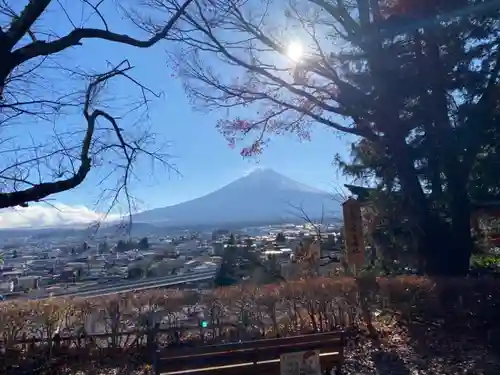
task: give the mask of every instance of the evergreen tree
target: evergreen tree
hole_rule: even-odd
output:
[[[280,231],[277,235],[276,240],[274,240],[278,243],[284,243],[286,242],[286,238],[284,234],[281,232]]]
[[[238,255],[238,250],[235,244],[235,239],[233,234],[231,234],[228,244],[224,249],[222,257],[222,261],[217,274],[215,278],[214,282],[216,286],[227,286],[235,284],[238,281],[235,275],[236,267],[236,263]]]
[[[123,252],[128,250],[128,246],[126,242],[123,240],[119,240],[117,243],[117,244],[116,248],[118,252]]]
[[[140,249],[144,250],[149,249],[149,244],[148,239],[149,238],[145,237],[141,239],[138,244],[139,249]]]

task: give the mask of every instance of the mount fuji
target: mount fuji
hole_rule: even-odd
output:
[[[179,226],[249,223],[275,223],[293,219],[297,220],[301,208],[311,219],[340,217],[341,208],[339,201],[331,194],[308,186],[291,179],[270,169],[258,169],[205,196],[171,206],[149,210],[134,215],[133,221],[138,223],[163,224]]]

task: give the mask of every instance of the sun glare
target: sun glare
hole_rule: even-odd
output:
[[[303,54],[303,48],[302,44],[296,41],[294,41],[289,43],[287,50],[287,55],[289,58],[295,62],[299,61],[302,58]]]

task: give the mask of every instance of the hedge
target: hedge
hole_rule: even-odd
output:
[[[493,279],[435,279],[404,276],[376,278],[365,277],[359,279],[344,277],[310,279],[274,285],[260,286],[249,284],[222,288],[200,294],[190,291],[156,290],[86,299],[59,297],[36,301],[17,300],[0,303],[0,339],[6,354],[0,361],[0,372],[7,374],[14,363],[24,363],[28,373],[41,363],[47,364],[47,358],[56,357],[61,347],[65,348],[64,366],[77,359],[85,366],[94,361],[111,360],[115,354],[122,366],[124,352],[130,362],[143,363],[148,360],[149,349],[153,342],[163,347],[171,345],[190,345],[267,336],[288,335],[310,332],[362,326],[389,314],[396,317],[399,322],[406,325],[414,323],[438,325],[450,331],[485,332],[487,337],[498,331],[497,316],[500,316],[500,282]],[[95,320],[98,332],[89,332],[89,317]],[[206,321],[208,326],[203,328],[200,321]]]

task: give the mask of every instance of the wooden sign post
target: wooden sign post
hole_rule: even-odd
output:
[[[310,350],[312,351],[296,352],[288,353],[280,355],[280,375],[321,375],[321,369],[319,355],[319,350]]]
[[[361,206],[357,200],[349,198],[343,205],[344,232],[346,257],[348,265],[355,276],[357,271],[362,268],[365,262],[365,248],[364,244],[362,223]]]

